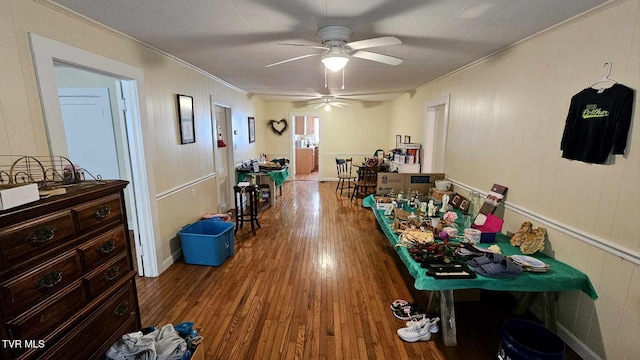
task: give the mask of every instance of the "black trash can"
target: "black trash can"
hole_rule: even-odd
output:
[[[520,319],[510,319],[504,322],[500,338],[501,340],[497,359],[502,360],[564,360],[566,347],[564,343],[559,337],[544,326],[528,320]]]

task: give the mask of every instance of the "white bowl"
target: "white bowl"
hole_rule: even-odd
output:
[[[436,189],[442,191],[448,191],[451,187],[451,182],[447,180],[436,180],[435,183]]]

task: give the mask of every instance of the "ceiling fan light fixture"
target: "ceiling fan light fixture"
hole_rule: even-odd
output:
[[[323,56],[321,61],[328,70],[333,72],[338,71],[344,68],[349,60],[349,56],[342,54],[330,54]]]

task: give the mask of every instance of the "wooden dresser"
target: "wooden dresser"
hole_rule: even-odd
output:
[[[118,180],[97,182],[84,182],[67,188],[67,194],[55,196],[15,208],[0,212],[0,314],[2,323],[0,337],[3,341],[0,358],[11,359],[83,359],[102,358],[111,344],[123,334],[141,328],[133,264],[126,218],[123,190],[128,182]]]

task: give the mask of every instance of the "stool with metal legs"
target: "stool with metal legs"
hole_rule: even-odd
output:
[[[238,230],[246,221],[251,223],[252,232],[255,236],[255,224],[258,228],[262,228],[258,220],[258,191],[256,185],[250,185],[243,187],[236,185],[234,188],[236,215],[236,225],[235,234]],[[246,199],[246,207],[244,205]]]

